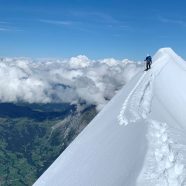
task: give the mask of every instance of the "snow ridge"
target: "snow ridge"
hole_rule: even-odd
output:
[[[185,157],[186,145],[181,145],[176,142],[175,137],[170,135],[171,128],[167,123],[153,120],[149,118],[149,114],[151,111],[151,104],[153,96],[153,87],[155,79],[166,66],[170,62],[175,62],[181,59],[170,49],[161,49],[154,57],[155,61],[153,65],[151,70],[143,73],[143,74],[125,100],[118,116],[118,120],[120,125],[127,125],[130,123],[134,123],[141,119],[148,124],[148,128],[147,137],[149,147],[145,158],[144,165],[136,183],[139,186],[186,186],[186,159]]]
[[[138,81],[135,86],[129,94],[125,100],[122,106],[122,108],[118,116],[119,125],[127,125],[130,123],[134,123],[140,119],[141,118],[145,119],[150,112],[153,90],[153,83],[156,76],[165,68],[169,61],[169,60],[166,59],[170,57],[168,56],[172,56],[171,53],[172,50],[168,49],[164,49],[158,51],[153,58],[155,59],[155,60],[150,71],[144,72],[143,74]],[[166,51],[164,55],[163,56],[163,51]],[[176,58],[175,55],[177,54],[174,54],[174,58]]]
[[[152,69],[146,72],[142,72],[127,86],[107,105],[81,134],[75,140],[40,178],[34,185],[40,186],[47,185],[57,185],[72,186],[76,185],[117,186],[178,186],[186,186],[186,128],[185,124],[186,118],[184,111],[186,103],[185,91],[186,73],[185,74],[186,65],[184,61],[175,53],[169,48],[161,49],[154,55]],[[124,97],[122,96],[129,91],[128,96]]]

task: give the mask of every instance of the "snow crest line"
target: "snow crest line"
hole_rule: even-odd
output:
[[[124,102],[122,106],[122,108],[119,115],[118,116],[118,120],[120,125],[128,125],[129,123],[133,123],[140,119],[140,118],[144,118],[145,119],[150,111],[152,96],[152,92],[154,76],[152,73],[153,72],[145,72],[138,81],[134,88],[132,90],[127,97]]]
[[[186,185],[185,179],[186,175],[186,170],[183,161],[184,161],[183,157],[183,153],[182,152],[186,149],[185,145],[184,148],[180,149],[178,144],[170,137],[166,123],[159,122],[157,121],[152,120],[150,121],[149,122],[150,126],[149,127],[149,131],[147,136],[149,143],[149,149],[147,153],[144,167],[138,179],[137,184],[137,185],[142,186],[140,185],[147,186],[181,186]]]
[[[127,97],[124,102],[122,108],[118,117],[119,123],[121,125],[126,124],[124,125],[128,125],[128,121],[126,117],[125,118],[125,114],[127,107],[128,103],[133,94],[136,90],[137,88],[140,84],[144,78],[146,74],[145,72],[138,81],[134,88],[132,90]]]

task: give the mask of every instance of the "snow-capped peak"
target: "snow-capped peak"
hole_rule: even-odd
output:
[[[154,55],[152,69],[146,72],[142,71],[121,90],[104,108],[72,143],[37,181],[34,186],[56,186],[60,185],[67,186],[81,185],[84,186],[88,185],[105,186],[159,186],[177,186],[186,185],[186,116],[185,112],[186,98],[186,88],[185,84],[186,80],[186,64],[171,48],[162,48]]]
[[[170,58],[171,60],[180,61],[185,61],[177,54],[176,53],[172,48],[170,48],[166,47],[168,48],[163,48],[159,49],[153,57],[153,61],[159,61],[161,59],[167,57],[165,58]]]

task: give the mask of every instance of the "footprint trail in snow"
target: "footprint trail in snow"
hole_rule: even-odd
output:
[[[166,64],[156,66],[155,64],[153,69],[143,74],[125,100],[118,116],[118,120],[120,125],[124,125],[126,126],[132,123],[134,123],[141,119],[148,123],[147,139],[148,141],[148,148],[143,168],[138,178],[137,183],[138,186],[182,186],[186,185],[186,173],[185,164],[186,160],[184,157],[184,150],[186,150],[186,146],[182,145],[181,149],[179,144],[171,137],[169,129],[166,123],[149,119],[148,116],[151,110],[151,104],[153,96],[153,88],[154,80]]]
[[[127,125],[130,123],[134,123],[141,118],[143,118],[145,119],[150,111],[152,96],[152,92],[154,75],[153,74],[149,72],[145,72],[141,77],[134,88],[132,90],[124,102],[122,108],[118,117],[119,124],[122,125]]]
[[[148,120],[149,126],[149,130],[147,136],[147,137],[149,144],[149,148],[146,157],[144,166],[140,175],[138,179],[137,184],[139,186],[182,186],[186,184],[185,182],[186,172],[184,165],[183,150],[183,149],[180,149],[179,144],[178,145],[176,141],[173,141],[170,136],[167,124],[152,120]],[[183,148],[185,149],[186,147]]]

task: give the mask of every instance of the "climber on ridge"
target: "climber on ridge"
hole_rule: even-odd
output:
[[[151,67],[152,61],[152,57],[149,55],[147,55],[146,59],[143,61],[146,61],[146,67],[145,71],[148,71]]]

